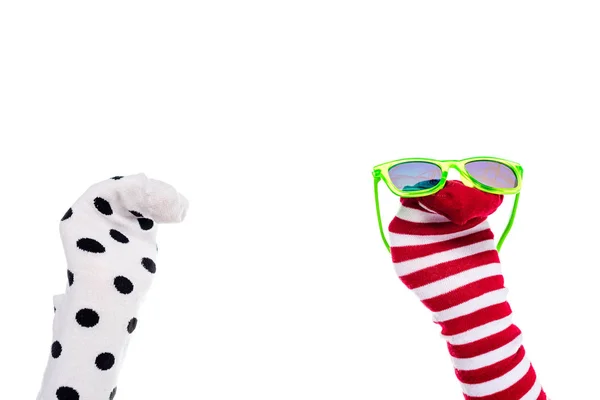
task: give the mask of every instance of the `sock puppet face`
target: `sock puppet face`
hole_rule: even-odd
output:
[[[401,200],[402,206],[389,226],[392,261],[399,278],[433,314],[433,320],[442,327],[442,336],[447,342],[455,372],[467,400],[542,400],[546,398],[523,346],[521,332],[512,322],[512,311],[506,299],[507,294],[493,234],[486,219],[502,204],[502,196],[485,193],[456,181],[448,181],[442,190],[431,196]]]
[[[446,217],[453,223],[458,225],[462,225],[474,219],[482,220],[496,211],[498,207],[502,204],[503,196],[483,192],[477,189],[464,186],[460,181],[448,180],[442,190],[432,195],[420,198],[401,199],[402,204],[410,206],[412,204],[417,206],[420,205],[428,210]]]

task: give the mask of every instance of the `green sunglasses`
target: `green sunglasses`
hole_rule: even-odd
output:
[[[513,224],[518,204],[523,176],[523,168],[517,163],[504,159],[492,157],[474,157],[461,160],[437,160],[425,158],[406,158],[388,162],[373,167],[374,187],[377,215],[380,233],[386,247],[390,252],[390,246],[386,238],[382,224],[380,211],[378,185],[382,179],[393,194],[401,197],[408,198],[422,197],[434,194],[442,189],[445,185],[450,168],[454,168],[459,172],[462,183],[467,186],[476,188],[482,191],[494,194],[508,195],[515,194],[511,215],[507,225],[497,244],[497,248],[499,252]]]

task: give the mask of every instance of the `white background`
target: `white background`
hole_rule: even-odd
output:
[[[67,279],[58,230],[59,217],[89,185],[114,175],[142,172],[173,184],[192,201],[187,220],[179,226],[161,226],[159,268],[120,378],[118,399],[462,399],[439,329],[428,312],[398,280],[377,231],[370,173],[373,165],[404,156],[450,158],[495,154],[522,163],[526,176],[517,220],[501,254],[516,323],[524,332],[526,349],[544,387],[554,400],[597,397],[598,330],[598,147],[600,92],[600,10],[596,1],[415,2],[305,0],[301,1],[109,2],[3,2],[0,6],[0,209],[2,213],[0,299],[2,322],[0,376],[3,399],[33,399],[38,391],[51,343],[52,295],[62,291]],[[383,190],[385,221],[391,220],[399,200]],[[491,223],[499,236],[511,197]]]

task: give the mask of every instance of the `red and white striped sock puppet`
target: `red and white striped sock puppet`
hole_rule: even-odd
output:
[[[502,203],[502,196],[487,193],[468,187],[457,181],[447,181],[445,187],[434,195],[417,198],[402,198],[400,210],[389,226],[391,253],[395,269],[401,280],[433,314],[434,321],[442,327],[442,336],[446,340],[456,375],[461,384],[465,400],[543,400],[547,398],[523,347],[521,332],[512,322],[512,311],[506,299],[507,295],[498,254],[486,217],[494,212]]]

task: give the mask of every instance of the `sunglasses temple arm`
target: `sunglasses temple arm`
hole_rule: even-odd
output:
[[[379,202],[379,198],[378,185],[381,179],[380,177],[375,176],[374,179],[374,192],[376,205],[376,209],[380,234],[383,241],[389,253],[390,247],[386,238],[381,219],[380,207]]]
[[[503,233],[498,242],[497,247],[497,251],[500,252],[502,246],[512,227],[515,218],[519,200],[520,194],[521,193],[516,193],[510,218],[506,227]]]

